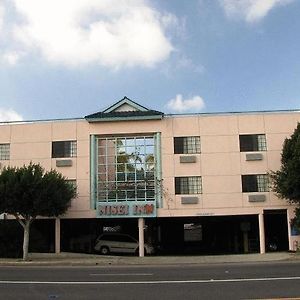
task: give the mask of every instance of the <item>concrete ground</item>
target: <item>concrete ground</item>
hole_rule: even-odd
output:
[[[0,266],[56,266],[79,266],[108,265],[162,265],[195,264],[211,264],[249,262],[260,262],[283,261],[291,261],[300,260],[300,253],[278,252],[273,253],[259,254],[220,255],[202,256],[148,256],[144,257],[128,256],[109,256],[74,253],[62,253],[58,254],[50,253],[29,253],[29,259],[31,260],[25,262],[20,259],[12,259],[0,258]]]

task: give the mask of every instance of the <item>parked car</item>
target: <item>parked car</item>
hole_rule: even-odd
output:
[[[94,248],[96,252],[100,252],[101,254],[106,255],[110,253],[129,253],[133,254],[138,253],[139,249],[139,244],[138,240],[127,234],[117,233],[102,233],[97,239]],[[154,248],[152,245],[145,243],[144,246],[144,251],[145,255],[154,253]]]

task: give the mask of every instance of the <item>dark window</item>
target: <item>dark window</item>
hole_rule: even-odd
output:
[[[269,187],[268,180],[268,176],[265,174],[260,174],[258,175],[242,175],[242,191],[245,192],[266,192],[269,190],[268,185]]]
[[[118,237],[117,241],[130,243],[134,243],[135,242],[136,244],[136,240],[135,240],[129,236],[125,236],[127,235],[123,236],[122,235]]]
[[[77,186],[76,179],[67,179],[66,182],[74,187],[77,192]]]
[[[54,141],[56,142],[52,142],[52,158],[75,157],[77,156],[77,145],[76,141]]]
[[[121,242],[136,242],[136,240],[131,237],[126,235],[113,234],[109,235],[111,234],[104,234],[104,235],[100,237],[100,240],[110,241]]]
[[[9,160],[10,158],[10,144],[0,144],[0,160]]]
[[[115,241],[116,240],[116,236],[112,235],[104,235],[100,237],[100,240],[111,241]]]
[[[266,140],[265,134],[254,134],[252,135],[241,135],[239,136],[240,146],[240,150],[241,152],[260,151],[267,151]]]
[[[191,177],[175,177],[175,194],[198,194],[202,193],[202,181],[200,176],[193,176]]]
[[[177,154],[193,154],[200,153],[200,137],[198,136],[193,136],[189,137],[174,137],[174,153]]]

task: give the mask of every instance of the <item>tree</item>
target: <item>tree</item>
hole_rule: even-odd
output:
[[[296,204],[295,213],[295,217],[292,221],[298,228],[300,224],[300,124],[299,122],[296,128],[290,138],[286,138],[284,142],[282,151],[281,156],[281,166],[279,170],[274,172],[271,172],[270,176],[273,184],[271,189],[277,194],[279,198],[286,199],[292,204]]]
[[[23,260],[28,260],[28,253],[30,226],[33,221],[39,216],[46,217],[58,217],[66,212],[70,205],[71,199],[76,196],[76,187],[72,184],[67,182],[65,178],[55,170],[46,171],[38,164],[31,164],[19,168],[11,167],[5,167],[0,174],[0,213],[6,213],[14,216],[24,229],[23,250]]]

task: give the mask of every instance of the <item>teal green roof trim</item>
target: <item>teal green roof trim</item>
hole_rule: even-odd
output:
[[[101,112],[99,112],[85,116],[85,119],[89,122],[113,121],[137,120],[158,120],[163,118],[164,113],[155,110],[151,110],[143,106],[142,106],[126,97],[124,98],[108,108]],[[133,110],[127,110],[129,111],[123,110],[117,111],[118,108],[125,104],[126,104],[133,108]]]
[[[300,113],[300,109],[280,109],[278,110],[264,110],[258,111],[252,110],[254,111],[230,111],[226,112],[226,111],[213,112],[193,113],[168,113],[163,116],[169,117],[173,117],[173,116],[177,117],[192,116],[206,116],[231,115],[244,115],[263,114],[277,114]]]
[[[106,117],[94,118],[86,118],[87,121],[91,123],[96,122],[105,122],[124,121],[131,121],[136,120],[134,121],[143,120],[161,120],[163,117],[163,115],[146,115],[142,116],[138,116],[120,117],[110,117],[104,118]]]

